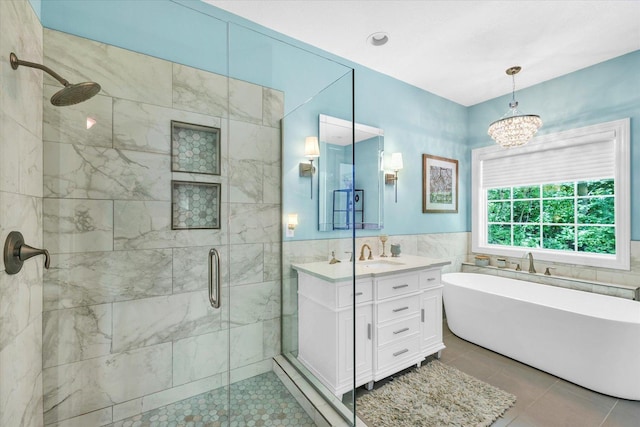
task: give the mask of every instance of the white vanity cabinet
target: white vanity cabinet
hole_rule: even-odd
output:
[[[299,271],[298,276],[298,343],[299,347],[298,360],[335,394],[340,396],[353,388],[353,353],[354,343],[353,302],[352,281],[332,283]],[[357,387],[373,380],[373,367],[372,324],[373,320],[372,301],[373,296],[372,279],[356,281],[355,338],[356,357]]]
[[[443,308],[442,299],[441,269],[432,269],[420,273],[420,280],[422,292],[421,297],[421,351],[425,354],[432,354],[438,352],[438,359],[441,351],[444,347],[442,337],[443,332],[442,329],[442,306]]]
[[[412,272],[380,277],[374,281],[376,290],[374,303],[376,312],[374,334],[375,338],[374,371],[374,381],[377,381],[419,362],[424,358],[420,350],[421,332],[420,312],[421,308],[421,293],[418,272]]]
[[[298,272],[298,327],[299,350],[298,359],[338,397],[353,388],[353,350],[355,342],[356,355],[356,387],[379,380],[415,364],[419,365],[425,357],[441,351],[444,347],[442,337],[442,286],[440,282],[440,269],[445,263],[430,265],[424,261],[417,267],[408,261],[420,262],[420,257],[407,257],[409,268],[358,274],[358,264],[356,264],[355,315],[355,341],[354,336],[352,281],[348,278],[324,277],[307,265],[293,266]],[[321,265],[323,272],[328,269]]]

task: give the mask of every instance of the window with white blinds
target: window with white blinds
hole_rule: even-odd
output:
[[[629,269],[630,221],[630,162],[629,119],[626,119],[538,137],[525,146],[509,149],[493,146],[472,150],[472,243],[474,252],[508,256],[519,256],[531,251],[536,259],[610,268]]]

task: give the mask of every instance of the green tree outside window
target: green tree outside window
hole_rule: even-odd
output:
[[[488,244],[530,248],[540,247],[546,249],[604,254],[615,254],[615,199],[613,178],[599,180],[555,183],[536,185],[496,188],[487,190]]]

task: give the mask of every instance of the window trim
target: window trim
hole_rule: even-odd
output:
[[[472,150],[472,252],[514,257],[520,257],[529,252],[538,260],[596,267],[626,270],[630,270],[630,184],[630,118],[618,120],[536,137],[528,144],[520,147],[507,149],[495,145]],[[486,191],[482,187],[482,163],[486,160],[594,142],[594,138],[601,139],[604,134],[613,135],[615,163],[614,175],[616,243],[616,255],[595,254],[580,252],[568,252],[548,249],[493,245],[487,244],[487,208]]]

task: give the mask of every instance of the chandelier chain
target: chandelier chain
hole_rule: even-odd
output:
[[[512,75],[511,73],[512,81],[512,99],[509,105],[509,106],[511,109],[515,109],[518,105],[517,101],[515,99],[515,73],[513,73]]]

